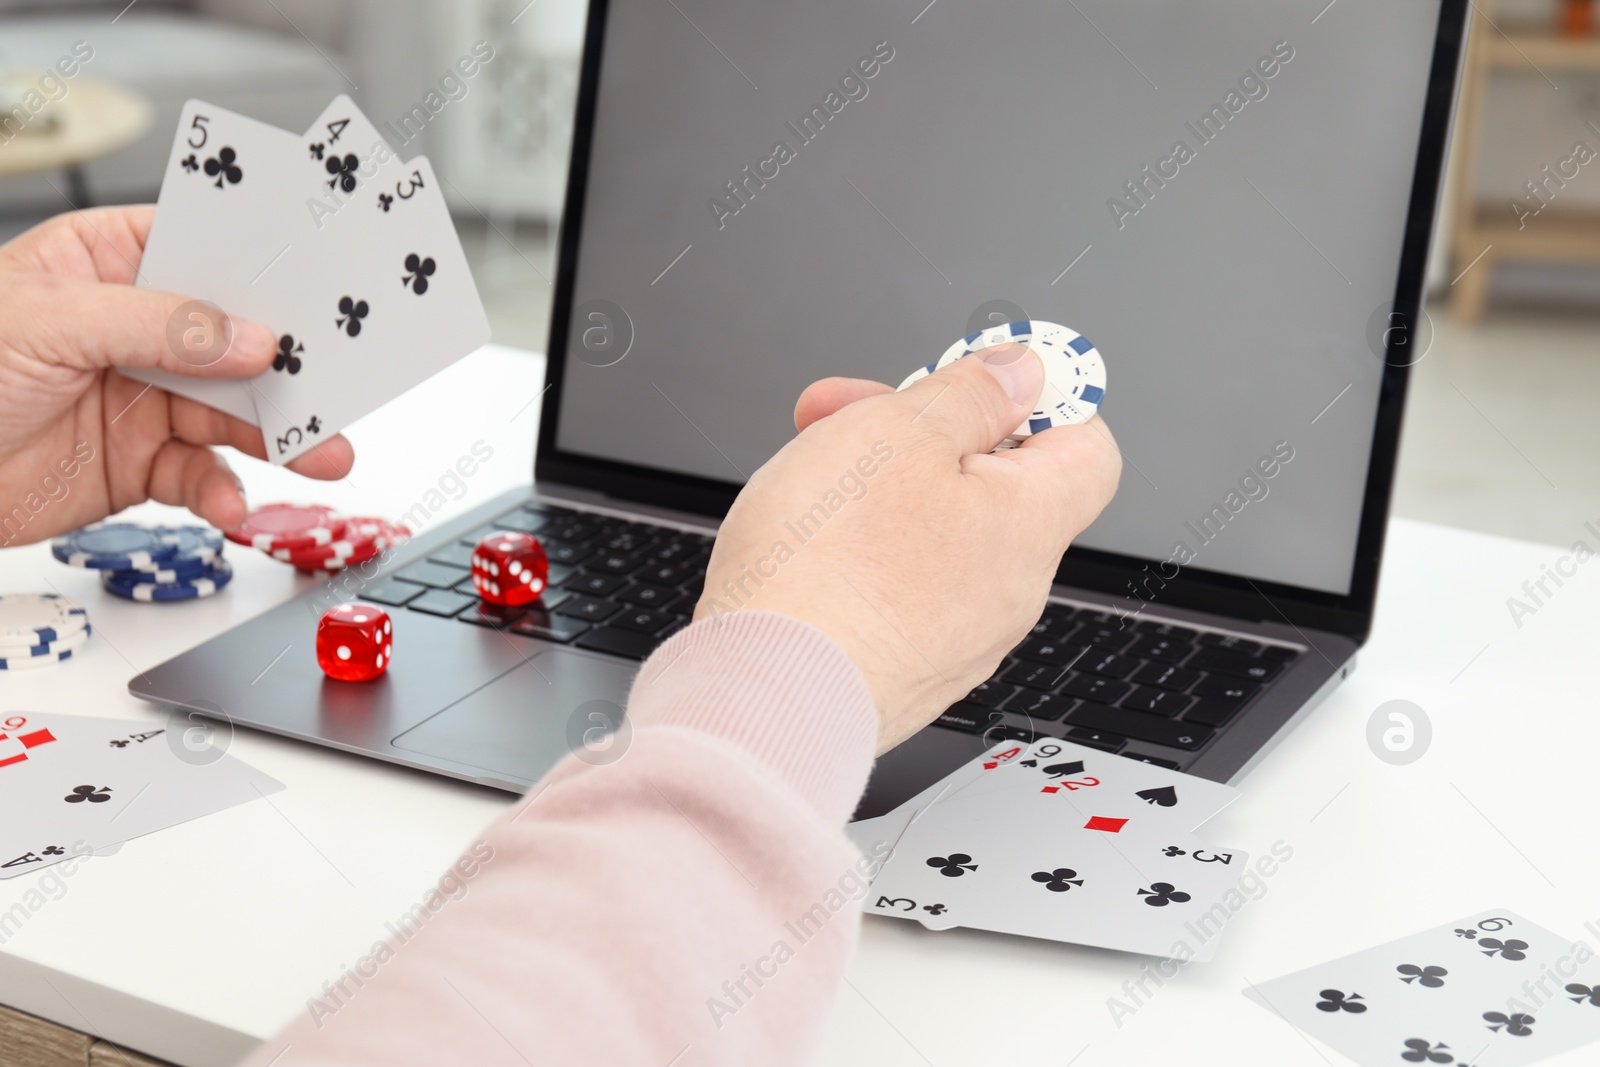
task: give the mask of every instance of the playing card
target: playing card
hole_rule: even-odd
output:
[[[306,203],[314,224],[320,232],[340,214],[345,206],[359,202],[382,208],[377,195],[386,183],[379,178],[380,168],[399,160],[387,141],[348,95],[340,94],[312,124],[304,138],[300,165],[307,176],[315,199]]]
[[[174,748],[164,727],[119,720],[15,712],[0,722],[0,806],[19,815],[0,829],[0,878],[9,878],[60,862],[75,853],[98,850],[283,789],[281,783],[222,753],[200,761],[192,750]]]
[[[1152,813],[1185,829],[1195,829],[1241,795],[1236,788],[1061,740],[1045,738],[1033,743],[1021,757],[974,776],[945,797],[945,802],[1006,790],[1027,790],[1050,795],[1074,793],[1114,806],[1145,807]]]
[[[1586,945],[1569,942],[1505,909],[1495,909],[1247,988],[1244,995],[1362,1064],[1429,1063],[1481,1067],[1514,1067],[1535,1062],[1600,1038],[1600,964]]]
[[[870,887],[867,911],[916,918],[934,930],[960,926],[1200,961],[1214,954],[1218,933],[1236,909],[1231,898],[1248,858],[1236,850],[1212,849],[1173,820],[1153,813],[1146,802],[1125,797],[1100,799],[1090,788],[1045,793],[1029,789],[965,790],[932,806],[907,827],[893,855]],[[1016,774],[1015,760],[1005,771]]]
[[[255,283],[297,243],[308,241],[313,230],[302,217],[300,205],[283,194],[291,188],[300,146],[294,135],[202,101],[192,100],[185,105],[164,176],[156,213],[139,266],[137,285],[185,295],[214,304],[226,312],[272,324],[272,293]],[[250,423],[257,419],[249,384],[243,381],[193,378],[152,369],[122,373],[222,410]],[[215,362],[226,350],[225,339],[217,338],[204,317],[198,314],[168,325],[168,342],[182,357],[199,366]]]
[[[264,375],[252,382],[258,418],[272,463],[284,464],[488,342],[489,325],[438,182],[425,156],[403,164],[397,158],[378,168],[377,177],[323,225],[316,246],[300,249],[278,269],[294,281],[294,293],[274,322],[274,330],[291,338],[294,373]]]
[[[1026,750],[1026,745],[1015,741],[1003,741],[992,746],[985,752],[929,786],[885,815],[848,824],[845,832],[865,854],[873,854],[872,846],[881,839],[892,847],[917,814],[986,772],[1020,757]]]
[[[284,464],[487,342],[489,326],[436,177],[425,157],[403,163],[347,96],[336,99],[302,139],[195,100],[186,105],[141,269],[140,285],[179,292],[265,324],[278,336],[278,354],[271,370],[247,382],[214,382],[151,371],[134,376],[260,425],[271,461]],[[196,364],[214,362],[223,351],[201,315],[169,329],[170,341]]]

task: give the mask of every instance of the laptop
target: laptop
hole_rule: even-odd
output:
[[[791,437],[793,400],[810,380],[837,374],[897,382],[960,337],[998,322],[1035,318],[1068,324],[1098,345],[1110,372],[1103,413],[1125,457],[1118,497],[1063,557],[1044,616],[989,680],[879,762],[858,816],[881,814],[998,738],[1061,737],[1219,781],[1237,781],[1350,672],[1371,624],[1409,366],[1420,356],[1424,275],[1464,37],[1465,0],[1345,0],[1318,13],[1270,1],[1082,0],[1073,5],[769,3],[592,0],[589,10],[533,483],[422,533],[378,568],[346,574],[136,677],[129,691],[149,701],[503,790],[522,791],[560,759],[616,725],[639,662],[690,619],[718,523],[747,477]],[[353,596],[388,606],[403,655],[374,683],[331,682],[304,656],[286,658],[254,682],[237,665],[306,639],[324,607]],[[529,610],[495,611],[471,593],[471,546],[498,528],[537,534],[551,558],[551,591]]]

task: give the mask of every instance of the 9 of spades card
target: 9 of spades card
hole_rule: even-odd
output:
[[[425,156],[405,163],[394,157],[377,168],[372,179],[363,179],[347,194],[340,174],[340,207],[329,217],[324,198],[307,201],[306,210],[318,214],[320,230],[314,244],[300,248],[275,266],[267,284],[285,292],[284,313],[272,321],[279,334],[293,338],[285,368],[252,381],[256,411],[271,462],[284,464],[488,342],[490,328],[436,177]]]

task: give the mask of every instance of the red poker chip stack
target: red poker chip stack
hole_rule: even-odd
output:
[[[346,516],[323,505],[269,504],[253,510],[239,529],[225,534],[233,542],[253,547],[304,572],[322,577],[376,558],[389,549],[405,543],[412,535],[406,527],[378,517]]]

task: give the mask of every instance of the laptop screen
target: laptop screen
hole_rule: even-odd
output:
[[[834,374],[896,382],[975,329],[1021,316],[1064,323],[1092,339],[1108,366],[1104,415],[1125,456],[1121,490],[1077,545],[1336,594],[1349,592],[1382,375],[1381,342],[1396,284],[1439,12],[1436,0],[1339,0],[1321,12],[1272,0],[1078,0],[1065,4],[971,4],[959,0],[758,4],[713,0],[612,0],[606,25],[556,441],[561,451],[738,484],[793,436],[792,404],[809,381]]]

